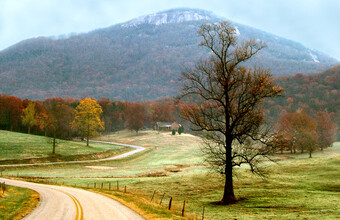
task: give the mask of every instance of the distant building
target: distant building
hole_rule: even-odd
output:
[[[174,129],[177,131],[180,126],[181,125],[176,122],[156,122],[154,128],[155,130],[162,131],[170,131]]]

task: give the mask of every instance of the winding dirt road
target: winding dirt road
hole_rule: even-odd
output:
[[[0,182],[5,182],[9,185],[32,189],[40,194],[40,201],[38,206],[27,216],[23,219],[34,220],[39,219],[60,220],[73,219],[77,220],[88,219],[98,220],[115,219],[132,219],[134,220],[143,219],[142,217],[130,209],[118,202],[105,196],[89,191],[68,187],[48,185],[14,180],[2,178],[0,178]],[[0,167],[13,167],[28,166],[47,165],[62,164],[85,163],[120,159],[134,154],[144,150],[145,148],[139,146],[116,143],[99,141],[91,141],[93,142],[117,145],[134,148],[133,150],[123,154],[108,158],[103,159],[79,161],[55,162],[48,163],[26,164],[2,165]]]
[[[0,182],[5,182],[9,185],[32,189],[40,194],[40,202],[36,209],[23,219],[31,220],[42,219],[56,220],[73,219],[77,220],[88,219],[98,220],[115,219],[132,219],[134,220],[143,219],[142,217],[130,209],[118,202],[105,196],[92,192],[74,188],[41,184],[20,181],[0,178]]]
[[[98,143],[102,143],[106,144],[115,145],[133,148],[134,150],[128,152],[123,154],[107,158],[92,160],[72,161],[58,162],[54,162],[27,164],[16,164],[4,165],[0,165],[0,167],[15,167],[32,166],[47,165],[66,164],[71,164],[86,163],[93,162],[106,161],[119,159],[135,154],[144,150],[145,150],[145,148],[140,146],[124,144],[111,142],[97,141],[92,141],[90,142]]]

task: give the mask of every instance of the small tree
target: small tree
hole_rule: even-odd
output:
[[[235,29],[230,22],[222,22],[217,24],[205,24],[200,27],[199,34],[203,40],[200,45],[209,49],[212,54],[209,60],[198,63],[194,68],[183,72],[182,77],[184,84],[181,91],[181,97],[194,96],[195,105],[186,105],[181,111],[182,117],[190,122],[196,127],[192,130],[202,131],[205,142],[203,151],[206,156],[206,161],[221,174],[225,176],[224,194],[220,204],[229,204],[236,201],[233,185],[233,167],[248,164],[253,173],[260,173],[258,157],[265,156],[270,151],[266,144],[268,137],[264,125],[264,115],[261,107],[263,102],[266,98],[273,97],[280,95],[282,89],[275,85],[272,77],[269,71],[258,68],[251,69],[241,66],[243,64],[265,47],[264,43],[256,40],[250,40],[239,43]],[[260,144],[253,144],[254,140]]]
[[[174,129],[172,129],[172,135],[175,135],[176,134],[176,130]]]
[[[97,131],[105,129],[104,128],[104,122],[101,121],[100,116],[102,114],[102,110],[101,106],[97,103],[95,99],[90,98],[86,98],[81,100],[79,105],[78,105],[74,111],[74,119],[71,125],[74,129],[77,129],[82,137],[86,137],[87,141],[87,146],[89,146],[89,138],[93,136],[97,135]]]
[[[184,128],[181,124],[178,129],[178,134],[180,135],[182,135],[180,134],[184,132]]]
[[[32,127],[37,123],[35,109],[35,103],[31,102],[30,102],[27,107],[23,110],[22,123],[24,125],[28,127],[28,134],[30,134],[31,128]]]

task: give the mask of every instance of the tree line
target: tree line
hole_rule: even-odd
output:
[[[289,151],[291,153],[297,153],[299,150],[301,153],[308,152],[310,157],[312,157],[312,152],[318,149],[322,150],[328,147],[331,147],[333,143],[336,129],[336,125],[333,121],[334,113],[329,113],[322,111],[317,112],[315,119],[302,110],[298,110],[293,113],[282,112],[280,119],[276,126],[276,133],[274,141],[277,150],[281,151],[282,154],[284,150],[285,151]]]
[[[45,136],[66,139],[70,139],[77,136],[86,137],[84,133],[79,130],[81,122],[80,115],[85,113],[80,109],[77,109],[83,100],[56,98],[52,98],[41,101],[34,101],[26,99],[23,100],[14,96],[0,94],[0,129],[14,131],[32,133]],[[99,106],[93,107],[99,116],[101,122],[97,121],[99,125],[102,121],[101,132],[113,132],[124,129],[128,129],[137,132],[141,129],[146,128],[153,128],[155,123],[160,121],[167,122],[171,122],[175,121],[180,122],[179,114],[179,110],[181,103],[176,103],[171,99],[164,99],[157,101],[131,102],[125,101],[111,101],[108,99],[103,98],[99,100],[91,99]]]

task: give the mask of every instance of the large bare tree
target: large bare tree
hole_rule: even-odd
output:
[[[241,66],[266,46],[263,42],[256,40],[250,40],[243,42],[238,42],[236,31],[229,21],[216,24],[203,24],[198,32],[203,40],[200,45],[210,50],[212,54],[208,60],[199,62],[195,67],[183,72],[182,77],[184,84],[181,90],[181,98],[188,96],[193,97],[196,103],[191,105],[186,105],[181,112],[182,117],[192,123],[197,131],[201,131],[205,144],[202,151],[206,154],[205,159],[220,173],[225,175],[225,181],[224,194],[220,204],[229,204],[237,201],[233,189],[233,167],[248,164],[253,173],[259,173],[260,169],[257,165],[261,156],[265,156],[269,152],[267,132],[264,125],[264,116],[261,107],[265,98],[278,96],[283,90],[274,84],[273,79],[269,71],[259,68],[252,69]]]

